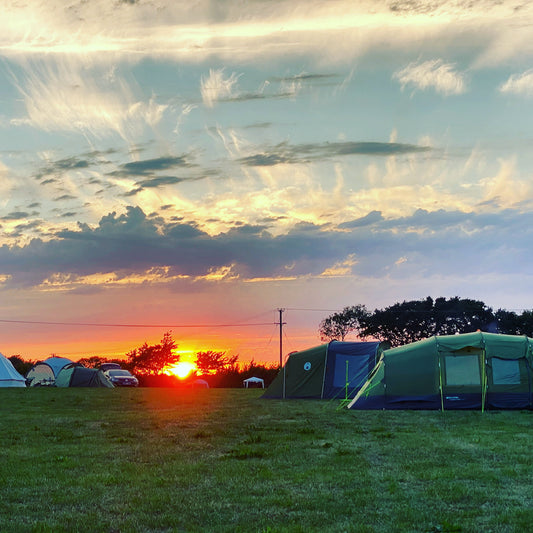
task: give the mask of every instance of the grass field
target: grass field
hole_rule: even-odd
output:
[[[368,412],[339,410],[334,402],[261,400],[258,390],[215,389],[198,391],[148,388],[130,389],[0,389],[2,416],[0,438],[0,532],[162,532],[166,531],[261,532],[514,532],[531,532],[533,520],[532,412]]]

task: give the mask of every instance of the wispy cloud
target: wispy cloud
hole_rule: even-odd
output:
[[[515,74],[509,77],[507,81],[502,84],[499,88],[500,92],[525,96],[533,96],[533,69],[530,69],[520,74]]]
[[[30,213],[22,211],[13,211],[1,217],[0,219],[4,221],[9,221],[25,219],[29,217]]]
[[[317,144],[311,144],[291,145],[286,142],[269,148],[262,152],[240,158],[239,163],[248,166],[272,166],[280,164],[288,164],[301,163],[313,160],[319,160],[342,156],[358,155],[377,156],[385,156],[432,151],[432,147],[392,142],[387,143],[377,142],[347,142],[337,142]]]
[[[22,74],[12,75],[25,104],[27,115],[23,123],[48,132],[55,131],[76,132],[96,139],[116,134],[126,140],[142,133],[144,127],[154,128],[161,120],[168,106],[163,104],[158,104],[153,97],[145,102],[134,94],[139,88],[116,75],[108,76],[108,67],[53,57],[52,60],[25,63]]]
[[[464,74],[455,70],[455,64],[447,63],[440,59],[411,63],[404,68],[395,72],[392,77],[400,82],[402,89],[409,86],[419,90],[425,90],[432,89],[436,92],[445,96],[463,94],[466,90],[466,86]]]
[[[126,177],[137,176],[148,176],[159,171],[164,171],[175,168],[188,168],[193,166],[187,155],[183,155],[179,156],[164,156],[155,158],[124,163],[118,170],[111,173],[109,175]]]
[[[210,0],[188,3],[160,0],[156,10],[151,2],[108,2],[101,0],[66,4],[60,0],[45,2],[32,0],[24,3],[11,2],[4,6],[3,31],[0,37],[0,51],[13,57],[29,54],[73,54],[98,57],[105,53],[137,58],[148,55],[192,61],[203,61],[208,57],[244,58],[284,56],[289,48],[298,53],[310,51],[334,61],[355,57],[367,48],[371,42],[393,43],[399,46],[412,45],[419,46],[422,39],[444,33],[450,26],[450,21],[460,21],[457,31],[479,25],[481,19],[485,28],[490,27],[491,43],[495,36],[504,36],[505,43],[513,42],[513,32],[525,35],[531,18],[531,9],[521,1],[498,2],[490,0],[468,4],[449,1],[439,2],[391,2],[384,0],[313,2],[306,0],[264,2],[226,3],[215,8]],[[513,54],[518,55],[520,51],[515,44]],[[502,50],[510,48],[499,43]]]
[[[228,76],[225,75],[224,69],[210,69],[208,77],[202,77],[200,88],[203,102],[208,107],[213,107],[217,101],[231,99],[235,97],[237,93],[237,85],[239,76],[235,73],[232,73]]]
[[[305,74],[283,77],[274,77],[269,80],[265,80],[258,88],[250,90],[242,90],[238,84],[242,74],[231,73],[230,75],[225,75],[225,68],[215,70],[211,69],[208,76],[201,77],[200,90],[204,105],[209,108],[213,108],[217,103],[230,102],[241,102],[257,100],[294,98],[301,92],[304,84],[311,85],[319,81],[322,86],[327,79],[331,85],[337,85],[332,80],[337,76],[330,74]]]

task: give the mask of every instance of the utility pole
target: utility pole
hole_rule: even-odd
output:
[[[286,310],[282,308],[278,308],[279,316],[279,368],[281,369],[283,365],[283,343],[282,339],[283,337],[283,325],[286,324],[283,320],[283,312]]]

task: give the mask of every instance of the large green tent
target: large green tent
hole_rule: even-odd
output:
[[[388,343],[372,342],[349,342],[331,341],[333,342],[290,354],[284,366],[262,396],[264,398],[314,398],[318,399],[331,398],[352,398],[364,383],[378,360],[382,350],[390,346]]]
[[[348,407],[358,409],[522,409],[533,407],[532,387],[533,339],[523,336],[493,334],[479,332],[446,336],[437,336],[384,351],[372,374]]]

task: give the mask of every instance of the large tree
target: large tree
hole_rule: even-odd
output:
[[[517,335],[526,335],[533,338],[533,310],[525,310],[520,314],[518,314],[513,311],[507,311],[499,308],[495,315],[498,333],[512,334]]]
[[[333,314],[321,321],[319,328],[319,333],[322,341],[327,342],[334,340],[344,341],[347,335],[352,333],[359,336],[361,329],[361,324],[370,315],[364,305],[355,305],[357,306],[346,307],[341,311]]]
[[[202,351],[197,353],[196,365],[198,370],[203,374],[215,374],[223,370],[227,370],[235,366],[239,356],[227,356],[225,351]]]
[[[127,365],[133,372],[140,374],[158,374],[162,372],[165,367],[178,363],[181,356],[173,351],[178,346],[172,338],[171,332],[166,332],[159,344],[149,346],[146,341],[142,346],[131,351],[126,354],[128,358]]]
[[[388,341],[394,346],[405,344],[436,335],[450,335],[494,328],[495,322],[495,316],[492,310],[480,301],[455,297],[449,299],[428,297],[423,300],[404,301],[374,312],[361,321],[361,332],[364,337],[371,337]]]

